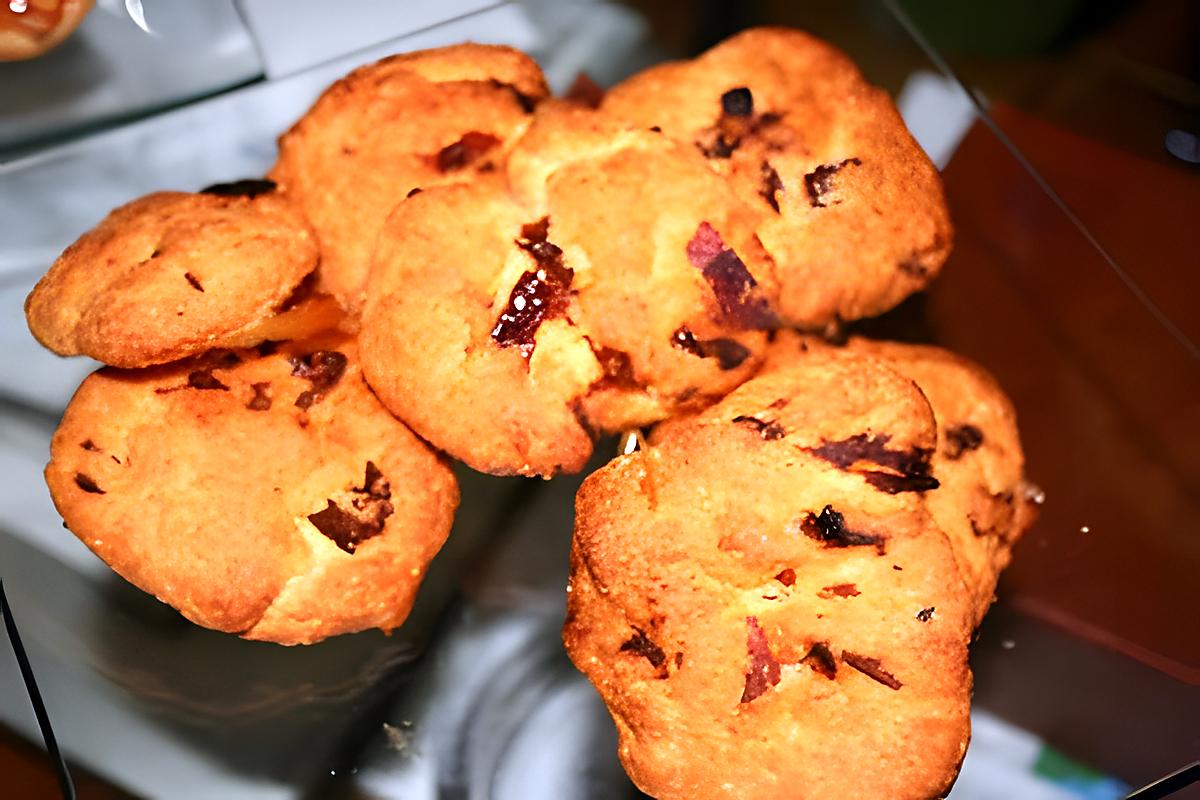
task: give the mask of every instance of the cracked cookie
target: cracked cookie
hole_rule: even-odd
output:
[[[730,192],[757,212],[756,232],[773,263],[780,285],[779,313],[788,324],[817,330],[830,322],[874,316],[889,309],[933,280],[949,253],[953,235],[937,171],[913,139],[886,93],[869,85],[852,62],[834,48],[802,32],[779,28],[756,28],[731,37],[695,59],[651,67],[606,92],[600,109],[644,128],[654,128],[701,153],[710,167],[730,182]]]
[[[25,311],[30,330],[43,345],[60,355],[86,355],[107,364],[126,368],[165,363],[216,348],[247,347],[269,339],[297,338],[336,325],[341,314],[333,300],[314,294],[311,279],[318,257],[315,238],[299,211],[275,193],[271,181],[254,180],[213,186],[198,193],[162,192],[143,197],[113,211],[96,227],[70,246],[36,285],[26,302]]]
[[[977,619],[981,620],[992,601],[998,576],[1010,561],[1012,548],[1036,517],[1036,505],[1030,498],[1029,485],[1024,478],[1024,459],[1013,407],[1001,388],[987,372],[969,360],[941,348],[852,337],[845,345],[846,351],[877,359],[915,382],[928,399],[937,420],[938,443],[929,464],[940,485],[939,490],[925,495],[928,510],[952,543],[962,576],[975,596]],[[799,335],[781,331],[769,349],[764,371],[787,368],[815,352],[826,351],[831,347],[816,337]]]
[[[527,126],[532,107],[548,93],[541,71],[531,58],[509,47],[464,44],[393,56],[356,70],[332,85],[279,141],[280,156],[270,175],[303,210],[316,231],[321,250],[320,284],[352,312],[360,311],[370,257],[382,225],[393,208],[410,193],[443,183],[467,181],[498,168],[509,142]]]
[[[727,196],[723,182],[706,168],[698,154],[654,133],[628,131],[616,121],[586,109],[547,103],[512,153],[507,175],[428,189],[402,202],[384,227],[373,264],[361,330],[364,372],[383,403],[429,441],[482,472],[549,475],[580,470],[591,453],[593,435],[651,423],[718,398],[753,374],[776,320],[771,303],[775,281],[752,234]]]
[[[910,380],[872,358],[834,352],[815,354],[750,380],[712,408],[656,427],[648,447],[616,459],[586,479],[578,495],[564,642],[572,659],[601,693],[618,727],[620,760],[642,790],[658,798],[941,797],[954,781],[968,742],[970,686],[967,646],[976,619],[950,544],[923,500],[940,489],[930,470],[938,434],[929,402]]]
[[[104,368],[86,379],[73,398],[52,441],[46,480],[65,525],[120,575],[201,625],[252,639],[298,644],[371,628],[390,630],[404,622],[427,566],[447,536],[458,500],[457,484],[447,464],[380,405],[362,379],[353,342],[338,334],[254,349],[216,351],[176,364],[133,371]]]

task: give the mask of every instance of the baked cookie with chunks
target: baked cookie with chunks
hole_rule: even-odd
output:
[[[508,176],[428,189],[402,202],[380,236],[360,333],[365,374],[383,403],[431,443],[482,472],[547,476],[581,469],[592,452],[593,435],[653,423],[679,411],[710,403],[753,374],[776,320],[772,307],[773,279],[752,234],[727,199],[722,180],[705,167],[697,153],[655,133],[629,132],[594,111],[553,105],[542,112],[512,153]]]
[[[303,337],[338,324],[341,314],[333,299],[313,294],[311,277],[319,260],[315,237],[300,212],[277,194],[271,181],[249,180],[212,186],[198,193],[166,192],[151,194],[118,208],[68,248],[35,287],[24,304],[28,324],[37,341],[61,356],[85,355],[110,365],[129,368],[170,362],[212,349],[253,346],[265,340]]]
[[[618,727],[620,759],[636,784],[649,795],[665,799],[871,797],[922,800],[945,795],[956,776],[969,739],[970,674],[966,650],[974,624],[973,606],[946,537],[926,508],[924,497],[938,490],[929,465],[937,440],[933,411],[914,383],[874,359],[830,352],[751,379],[716,405],[696,415],[672,420],[656,428],[647,447],[616,459],[584,481],[578,496],[564,641],[571,659],[599,690]]]
[[[940,483],[939,489],[924,496],[929,511],[950,540],[962,574],[975,599],[977,620],[981,620],[992,602],[999,573],[1009,564],[1012,548],[1037,517],[1037,508],[1024,475],[1024,458],[1013,406],[995,379],[976,363],[941,348],[853,337],[845,344],[845,351],[877,359],[914,381],[929,400],[937,422],[938,440],[931,461],[931,471]],[[832,346],[817,338],[783,330],[770,346],[764,370],[786,369],[817,352],[827,352]]]
[[[19,0],[0,5],[0,62],[32,59],[60,45],[76,30],[93,7],[95,0]]]
[[[731,181],[731,192],[758,210],[757,234],[774,262],[780,283],[780,315],[791,325],[813,329],[833,322],[873,316],[888,310],[933,280],[951,250],[952,232],[938,172],[909,133],[887,93],[868,84],[853,63],[836,49],[800,31],[759,27],[734,36],[691,61],[666,63],[638,73],[607,92],[600,108],[640,126],[656,128],[703,154],[711,168]]]
[[[410,193],[442,183],[472,180],[475,175],[497,169],[511,140],[526,127],[532,107],[549,93],[543,75],[533,59],[507,46],[463,44],[393,56],[360,68],[333,84],[279,141],[279,159],[270,174],[302,208],[316,230],[321,248],[320,284],[352,312],[359,313],[370,256],[383,223],[394,207]]]
[[[215,351],[188,361],[136,371],[103,368],[86,379],[73,398],[52,441],[46,480],[65,525],[120,575],[203,626],[257,640],[299,645],[369,628],[394,629],[406,619],[426,568],[447,536],[458,500],[457,484],[447,464],[379,404],[363,380],[353,342],[336,334],[254,350]]]

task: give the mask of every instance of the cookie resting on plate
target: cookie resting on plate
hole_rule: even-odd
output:
[[[378,233],[389,213],[410,192],[441,183],[466,181],[495,169],[509,142],[527,125],[531,108],[548,93],[540,68],[526,55],[509,47],[464,44],[393,56],[358,69],[332,85],[279,141],[280,156],[270,175],[303,210],[314,227],[321,247],[320,285],[353,313],[361,310],[363,286]]]
[[[924,494],[929,511],[949,538],[965,582],[975,597],[977,621],[982,619],[993,599],[998,576],[1010,561],[1012,548],[1036,518],[1037,505],[1030,499],[1029,484],[1025,481],[1023,452],[1012,405],[995,380],[977,364],[941,348],[852,337],[845,346],[848,351],[879,360],[916,383],[928,399],[937,421],[938,441],[931,458],[931,473],[940,483],[938,490]],[[827,351],[832,346],[818,338],[782,330],[769,348],[764,371],[787,368],[808,357],[809,353]]]
[[[852,62],[835,48],[807,34],[782,28],[757,28],[735,35],[693,60],[658,65],[637,74],[607,92],[600,109],[641,126],[653,126],[704,155],[710,168],[729,179],[731,193],[758,211],[755,230],[775,266],[780,288],[779,314],[789,324],[807,328],[878,315],[925,286],[937,275],[952,246],[952,230],[938,172],[911,136],[886,92],[869,85]]]
[[[775,317],[770,304],[773,276],[737,205],[728,202],[723,180],[705,167],[701,155],[657,133],[635,130],[593,111],[549,102],[540,107],[528,132],[514,145],[505,175],[426,190],[400,203],[383,230],[372,267],[361,331],[364,372],[383,403],[434,445],[483,472],[545,475],[580,470],[591,454],[593,435],[655,422],[675,413],[709,404],[750,376],[760,361]]]
[[[311,276],[318,262],[316,240],[300,212],[276,193],[270,181],[250,180],[212,186],[199,193],[163,192],[148,195],[114,210],[97,226],[71,245],[38,283],[26,301],[25,311],[30,330],[42,344],[59,355],[86,355],[111,366],[136,367],[165,363],[220,347],[248,347],[269,339],[294,338],[337,325],[340,313],[334,301],[313,293]]]
[[[457,483],[445,462],[378,404],[362,378],[353,342],[337,334],[311,340],[236,351],[215,351],[185,362],[133,371],[104,368],[87,378],[72,400],[52,441],[46,480],[65,525],[120,575],[201,625],[255,639],[294,645],[370,628],[394,629],[406,619],[426,568],[448,534],[458,499]]]
[[[564,642],[573,661],[596,686],[617,724],[621,762],[640,789],[662,799],[867,797],[923,800],[944,795],[956,776],[968,743],[971,678],[966,654],[975,619],[971,595],[963,583],[949,542],[925,504],[926,494],[936,490],[929,459],[938,441],[934,413],[913,382],[874,359],[839,352],[812,356],[749,381],[708,410],[659,425],[646,448],[618,458],[585,480],[578,497]]]

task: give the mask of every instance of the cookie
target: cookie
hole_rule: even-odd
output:
[[[531,107],[548,93],[540,69],[529,57],[508,47],[465,44],[395,56],[358,69],[331,86],[297,124],[279,139],[279,159],[270,174],[301,207],[315,229],[321,246],[320,284],[352,312],[361,311],[362,291],[377,234],[391,210],[410,193],[442,183],[472,180],[474,175],[496,169],[509,141],[527,124]]]
[[[24,0],[24,2],[11,2],[0,6],[0,61],[14,61],[34,58],[56,47],[73,33],[93,7],[93,0]]]
[[[169,362],[214,348],[251,346],[265,340],[302,336],[337,324],[340,314],[331,300],[314,296],[305,278],[313,273],[318,257],[315,238],[298,210],[273,192],[273,185],[265,180],[213,186],[200,193],[160,192],[119,207],[68,248],[35,287],[25,303],[26,319],[35,338],[59,355],[86,355],[112,366],[138,367]]]
[[[428,564],[446,538],[458,500],[457,484],[447,464],[381,407],[363,381],[353,341],[337,334],[257,350],[215,351],[190,361],[133,371],[104,368],[87,378],[72,400],[54,437],[45,480],[67,527],[120,575],[201,625],[249,638],[295,645],[368,628],[394,629],[405,620]]]
[[[951,248],[952,232],[938,173],[909,133],[887,94],[869,85],[850,60],[832,47],[804,33],[780,28],[757,28],[736,35],[693,60],[665,64],[643,71],[608,91],[600,108],[643,127],[654,127],[703,154],[712,169],[730,180],[731,192],[758,211],[757,234],[775,264],[781,289],[779,313],[791,325],[817,329],[831,322],[874,316],[891,308],[934,279]]]
[[[678,411],[710,403],[751,375],[766,346],[766,330],[777,322],[769,302],[773,279],[751,232],[726,200],[723,181],[706,168],[698,154],[658,134],[631,131],[596,112],[549,103],[513,149],[506,173],[464,184],[430,188],[402,202],[382,231],[370,278],[361,332],[364,372],[383,403],[429,441],[478,470],[499,474],[550,475],[581,470],[591,453],[593,435],[652,423]]]
[[[1010,562],[1012,548],[1036,518],[1037,505],[1030,499],[1029,485],[1024,478],[1024,458],[1013,406],[996,381],[978,365],[939,347],[888,342],[852,337],[845,346],[848,351],[875,358],[914,381],[925,394],[935,414],[938,433],[937,445],[931,460],[931,471],[940,483],[939,490],[925,494],[928,510],[951,541],[963,578],[974,595],[977,621],[982,619],[993,599],[998,575]],[[830,348],[818,339],[781,331],[769,349],[764,370],[785,369],[815,352]]]
[[[936,486],[929,469],[938,434],[930,404],[911,381],[873,359],[829,352],[753,378],[711,409],[658,426],[647,447],[616,459],[586,479],[578,495],[564,642],[571,659],[598,689],[618,726],[620,759],[639,788],[657,798],[939,797],[949,790],[967,747],[971,681],[966,649],[974,624],[973,606],[948,541],[922,500]]]

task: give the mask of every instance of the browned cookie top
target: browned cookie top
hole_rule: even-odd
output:
[[[442,183],[470,180],[476,174],[493,170],[501,162],[509,140],[526,126],[531,107],[548,93],[541,72],[531,58],[509,47],[465,44],[390,57],[359,69],[331,86],[300,121],[280,139],[280,158],[270,174],[303,209],[316,230],[321,247],[321,282],[349,311],[361,311],[362,290],[372,250],[385,218],[408,193]]]
[[[76,393],[53,440],[45,479],[68,528],[124,578],[169,604],[195,623],[248,638],[295,644],[374,627],[390,630],[404,622],[426,567],[448,534],[459,493],[448,466],[379,405],[362,379],[353,342],[337,335],[256,350],[216,351],[190,361],[138,371],[103,369],[90,376]]]
[[[752,379],[706,412],[660,425],[647,448],[615,460],[586,480],[577,498],[577,519],[564,641],[575,664],[593,681],[617,721],[622,762],[641,789],[659,798],[936,797],[946,790],[956,774],[967,744],[970,677],[965,655],[975,616],[948,541],[924,507],[924,496],[935,491],[928,464],[937,441],[933,412],[913,382],[873,360],[832,353]]]
[[[30,329],[41,343],[60,355],[85,355],[115,366],[136,367],[176,360],[211,348],[253,345],[265,339],[301,335],[336,324],[339,316],[333,304],[313,297],[303,280],[317,267],[317,246],[311,230],[297,209],[273,192],[274,185],[264,180],[214,186],[200,193],[160,192],[121,206],[66,250],[27,298],[25,310]]]
[[[975,597],[977,619],[981,620],[992,601],[999,574],[1010,561],[1012,548],[1036,517],[1036,505],[1031,501],[1024,475],[1024,459],[1013,407],[1001,388],[985,370],[967,359],[938,347],[887,342],[855,337],[846,342],[846,350],[877,359],[916,382],[929,401],[937,421],[938,438],[930,469],[941,485],[937,491],[924,495],[929,511],[950,540],[963,577]],[[830,346],[813,337],[781,331],[769,349],[765,370],[786,369],[815,352],[828,350]]]
[[[668,63],[643,71],[607,92],[601,109],[645,127],[653,126],[702,153],[713,170],[730,178],[732,191],[758,211],[757,233],[775,265],[780,284],[780,313],[789,324],[815,328],[837,319],[849,320],[883,313],[934,278],[951,249],[952,233],[938,173],[908,132],[887,94],[869,85],[851,62],[834,48],[802,32],[779,28],[757,28],[735,35],[692,61]]]
[[[660,135],[635,131],[596,112],[547,104],[513,150],[506,176],[425,190],[401,203],[382,233],[370,280],[362,330],[364,370],[383,402],[429,440],[480,471],[547,475],[581,469],[591,452],[591,434],[655,422],[679,410],[710,402],[752,374],[775,319],[770,300],[774,278],[736,203],[729,204],[722,180],[705,167],[699,154]]]

